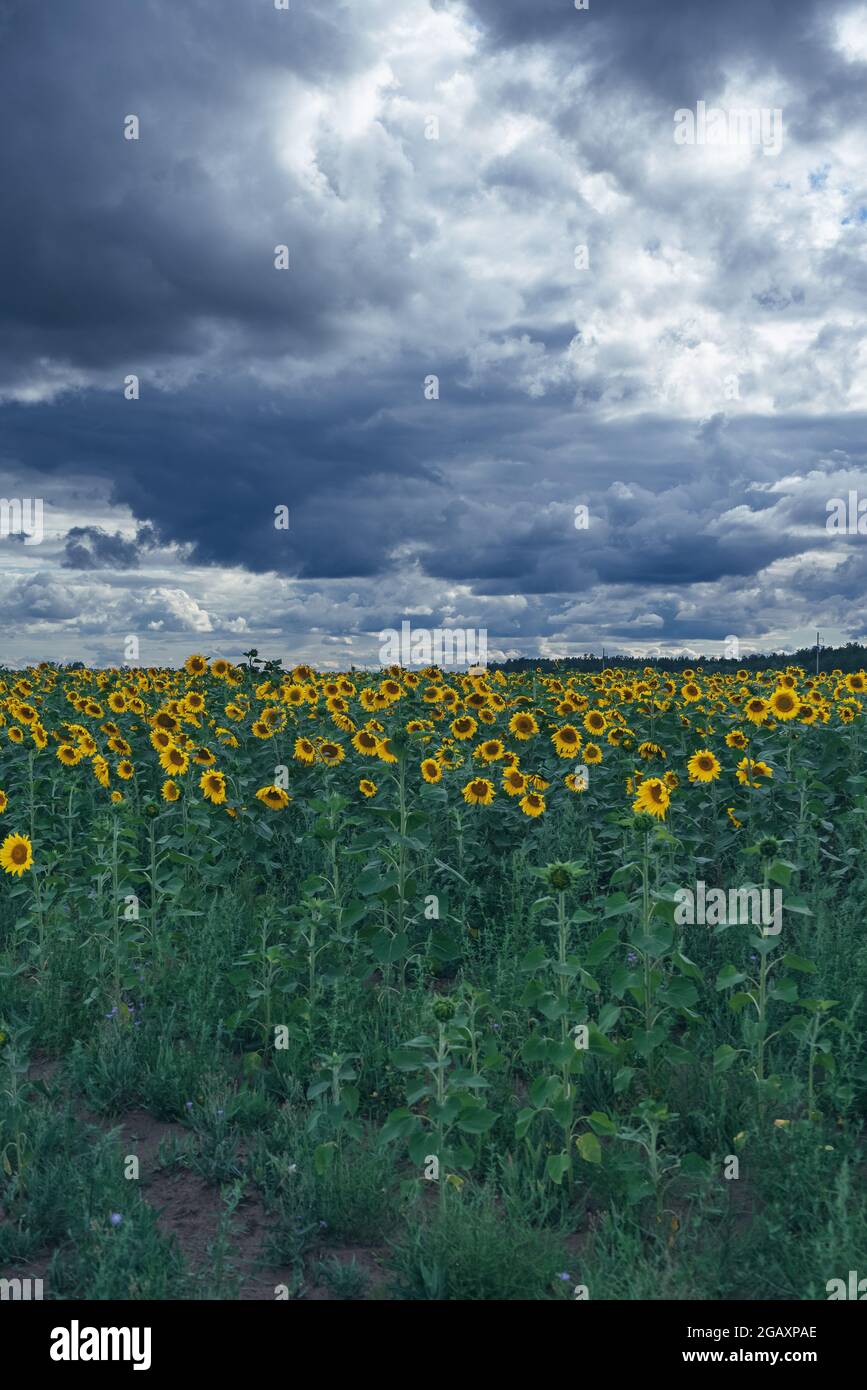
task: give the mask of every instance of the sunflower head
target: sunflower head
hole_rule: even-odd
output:
[[[31,868],[33,861],[32,845],[29,837],[16,833],[7,836],[0,847],[0,867],[8,874],[19,877]]]
[[[435,1000],[431,1006],[431,1012],[434,1018],[438,1023],[445,1024],[452,1020],[456,1012],[456,1005],[452,999],[445,997],[440,997]]]
[[[783,848],[782,843],[778,838],[769,835],[760,840],[757,846],[758,852],[764,862],[772,862],[778,858]]]
[[[584,867],[576,861],[553,861],[537,871],[552,890],[559,892],[564,892],[574,887],[580,878],[586,871]]]

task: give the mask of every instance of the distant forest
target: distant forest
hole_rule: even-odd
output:
[[[741,669],[753,672],[768,669],[783,669],[789,666],[801,666],[809,673],[815,673],[817,665],[817,649],[813,646],[791,652],[755,653],[737,659],[712,656],[689,656],[653,657],[628,655],[606,650],[604,657],[589,654],[558,659],[518,658],[499,663],[489,662],[489,668],[512,672],[539,670],[549,673],[576,671],[597,672],[606,668],[641,669],[646,666],[675,671],[699,667],[712,672],[733,672]],[[867,662],[867,646],[851,642],[841,647],[818,647],[818,668],[820,673],[838,669],[845,674],[864,669]]]

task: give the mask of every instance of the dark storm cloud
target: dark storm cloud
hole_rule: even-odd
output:
[[[7,450],[49,478],[75,469],[110,481],[114,500],[154,526],[162,542],[189,545],[191,561],[293,575],[303,579],[375,576],[391,569],[395,547],[409,547],[429,576],[472,585],[480,594],[580,592],[593,583],[686,585],[751,574],[805,546],[772,512],[781,499],[752,486],[813,459],[829,432],[823,421],[736,420],[698,433],[690,422],[644,421],[637,454],[635,423],[603,424],[587,419],[576,442],[574,411],[554,412],[551,402],[528,403],[507,391],[485,403],[442,378],[449,400],[419,402],[421,373],[404,378],[351,394],[333,392],[321,401],[263,402],[256,391],[232,389],[229,383],[133,402],[103,392],[67,398],[48,409],[13,406],[0,410]],[[144,528],[135,542],[90,526],[69,532],[64,565],[80,568],[132,566],[155,537]],[[799,500],[789,518],[824,526],[825,509]],[[834,436],[857,443],[862,421],[839,419]],[[573,509],[581,502],[592,509],[588,531],[575,530]],[[274,508],[289,507],[289,530],[275,528]],[[498,444],[506,457],[490,456]],[[784,470],[775,455],[785,451]]]
[[[60,562],[62,567],[81,570],[90,570],[103,568],[120,569],[134,568],[139,564],[139,551],[153,547],[156,538],[153,529],[148,526],[140,527],[134,540],[127,539],[120,532],[110,533],[98,526],[71,527],[64,539],[64,553]]]
[[[440,17],[470,15],[479,29],[438,37],[447,58],[413,89],[412,61],[392,59],[410,25],[431,19],[420,4],[301,3],[279,16],[269,0],[84,0],[65,4],[0,1],[0,183],[6,195],[0,226],[0,415],[4,476],[38,479],[47,507],[61,511],[76,477],[93,480],[140,525],[134,538],[111,520],[69,526],[59,564],[71,589],[43,574],[12,582],[4,598],[17,623],[71,621],[77,595],[92,593],[91,632],[111,623],[110,589],[123,620],[179,632],[241,622],[241,604],[182,593],[168,573],[150,588],[156,541],[221,579],[229,566],[296,579],[301,599],[264,615],[289,632],[366,633],[417,610],[423,626],[437,602],[523,641],[597,626],[637,639],[718,640],[737,618],[744,630],[810,594],[855,605],[866,576],[856,549],[834,568],[797,556],[825,544],[822,488],[779,484],[861,459],[864,420],[855,296],[866,293],[863,179],[818,148],[783,179],[762,157],[725,177],[699,163],[671,162],[671,111],[717,95],[732,72],[760,94],[778,77],[790,86],[786,133],[810,146],[841,130],[841,112],[861,110],[864,63],[847,63],[832,39],[841,4],[614,0],[577,12],[569,0],[474,0],[430,6]],[[575,280],[572,247],[591,244],[593,273]],[[426,105],[442,111],[442,140],[423,140]],[[737,370],[744,403],[722,403],[722,379]],[[291,272],[274,270],[274,245],[289,245]],[[141,139],[123,140],[125,115],[140,117]],[[423,400],[427,374],[440,376],[440,400]],[[123,399],[126,375],[140,377],[140,400]],[[576,504],[591,511],[587,532],[573,526]],[[276,506],[289,507],[289,530],[274,528]]]
[[[74,5],[6,2],[0,93],[0,122],[7,136],[0,145],[0,184],[6,192],[0,230],[0,261],[14,270],[0,300],[0,349],[13,376],[30,358],[135,371],[151,357],[203,353],[212,342],[218,324],[255,338],[258,351],[317,351],[340,333],[340,316],[368,301],[395,303],[401,292],[400,256],[396,243],[387,255],[388,231],[375,240],[361,237],[351,216],[339,217],[339,189],[328,207],[312,208],[292,173],[263,161],[263,153],[279,136],[279,108],[247,110],[249,85],[301,78],[311,84],[345,75],[371,55],[371,45],[348,4],[300,8],[287,23],[261,0],[185,0],[184,4],[127,0],[78,0]],[[285,243],[303,274],[291,276],[274,270],[274,246]],[[124,119],[131,113],[140,119],[140,139],[123,139]]]
[[[589,62],[598,84],[616,83],[623,89],[630,84],[678,106],[692,104],[701,94],[712,95],[724,79],[726,64],[742,64],[752,69],[771,64],[784,74],[821,80],[831,59],[825,43],[829,18],[839,7],[821,0],[800,0],[795,4],[781,4],[776,0],[731,0],[725,4],[697,3],[693,0],[606,0],[580,12],[567,0],[469,0],[470,8],[482,24],[492,47],[506,47],[544,44],[564,62]]]

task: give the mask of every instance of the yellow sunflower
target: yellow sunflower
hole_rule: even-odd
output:
[[[479,757],[486,763],[491,763],[502,759],[506,751],[503,743],[498,738],[484,741],[475,751],[475,756]]]
[[[475,733],[478,727],[476,720],[469,716],[460,716],[451,723],[451,731],[455,738],[462,740],[470,739]]]
[[[721,772],[721,764],[710,749],[702,749],[693,754],[688,763],[688,768],[690,776],[690,780],[701,783],[708,783],[717,779]]]
[[[181,775],[187,772],[189,764],[189,758],[186,752],[173,744],[161,751],[159,758],[161,768],[167,773],[175,775]]]
[[[261,787],[254,795],[270,809],[277,811],[283,810],[289,803],[291,799],[286,791],[272,784]]]
[[[589,710],[583,721],[583,726],[588,733],[598,736],[605,730],[607,722],[605,715],[599,709]]]
[[[316,750],[314,745],[308,740],[304,738],[300,738],[295,740],[293,756],[296,760],[306,765],[312,765],[316,760]]]
[[[780,686],[771,697],[769,703],[770,710],[778,720],[787,721],[796,717],[800,711],[801,703],[796,693],[792,690]]]
[[[319,758],[328,766],[336,766],[344,760],[345,756],[345,752],[342,746],[336,742],[326,741],[319,744]]]
[[[376,756],[379,739],[370,730],[363,728],[356,733],[352,739],[352,745],[356,751],[363,756],[372,757]]]
[[[659,778],[649,778],[643,780],[639,786],[637,796],[633,804],[633,811],[637,814],[644,813],[654,816],[659,819],[664,819],[670,803],[670,792],[664,781]]]
[[[493,783],[487,779],[475,778],[466,784],[462,793],[465,801],[471,805],[488,805],[492,803],[495,795],[495,791]]]
[[[742,785],[749,785],[753,787],[758,787],[762,785],[760,778],[769,778],[773,776],[773,771],[765,762],[745,758],[740,761],[737,767],[736,774],[738,782]]]
[[[0,866],[8,874],[19,876],[31,868],[33,861],[32,845],[30,839],[23,835],[15,833],[8,835],[0,847]]]
[[[550,738],[559,757],[567,757],[574,756],[582,744],[582,736],[573,725],[567,724],[555,730]]]
[[[518,741],[527,741],[538,733],[539,729],[535,718],[530,714],[523,712],[514,713],[509,722],[509,730]]]
[[[744,712],[749,720],[756,725],[762,724],[767,714],[768,706],[763,698],[756,696],[748,700],[744,707]]]
[[[502,779],[502,785],[507,794],[513,797],[522,794],[526,789],[527,785],[527,781],[523,774],[516,768],[510,768],[504,772]]]
[[[226,798],[226,784],[225,775],[219,771],[207,771],[202,774],[199,782],[199,786],[205,798],[216,805],[222,804]]]

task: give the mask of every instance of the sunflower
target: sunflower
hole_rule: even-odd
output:
[[[551,737],[555,750],[560,757],[570,757],[575,755],[582,743],[582,736],[573,725],[567,724],[555,730]]]
[[[277,811],[285,809],[291,799],[286,791],[272,784],[261,787],[255,794],[258,799],[271,809]]]
[[[766,763],[745,757],[738,765],[736,772],[737,779],[740,784],[755,787],[761,786],[760,777],[769,778],[773,776],[773,771]]]
[[[378,789],[376,784],[372,780],[365,778],[360,779],[358,788],[362,795],[368,798],[375,796]]]
[[[519,807],[524,814],[534,818],[539,816],[544,813],[546,806],[545,800],[543,796],[535,792],[531,792],[522,797],[519,803]]]
[[[667,752],[659,745],[650,741],[645,741],[640,744],[637,751],[639,756],[646,761],[657,759],[667,760]]]
[[[116,770],[118,776],[124,780],[130,780],[134,775],[134,766],[131,761],[124,759],[117,765]]]
[[[71,767],[76,765],[80,762],[82,755],[79,749],[68,743],[63,743],[56,750],[55,756],[64,766]]]
[[[181,791],[177,784],[172,780],[168,778],[163,784],[161,791],[162,798],[167,802],[176,802],[180,797]]]
[[[564,779],[565,784],[570,791],[574,793],[583,793],[588,789],[589,783],[587,777],[583,775],[579,777],[574,773],[568,773]]]
[[[452,734],[459,740],[465,740],[471,738],[475,733],[478,727],[476,720],[469,716],[464,715],[459,717],[452,722],[451,727]]]
[[[489,763],[497,761],[503,758],[506,750],[504,745],[499,739],[492,739],[484,742],[475,750],[475,754],[482,759],[485,763]]]
[[[391,764],[396,763],[398,760],[391,747],[389,739],[380,739],[377,745],[377,756],[381,761]]]
[[[693,754],[688,763],[688,768],[690,775],[690,780],[701,783],[708,783],[717,779],[721,772],[721,765],[715,755],[708,749],[702,749]]]
[[[859,694],[867,691],[867,674],[863,671],[848,674],[845,678],[844,683],[848,691]]]
[[[425,782],[432,784],[438,783],[442,777],[442,768],[439,762],[432,758],[427,758],[420,765],[421,774]]]
[[[633,804],[633,811],[637,814],[645,813],[664,820],[670,801],[670,792],[664,781],[659,778],[643,779],[638,788],[637,796]]]
[[[527,741],[539,732],[537,721],[532,715],[524,712],[519,712],[512,715],[508,726],[510,731],[518,741]]]
[[[18,726],[11,726],[7,731],[7,738],[14,743],[21,743],[24,737],[23,732]]]
[[[587,764],[591,765],[600,764],[603,760],[602,750],[595,744],[589,743],[584,746],[582,757]]]
[[[344,760],[345,756],[345,752],[342,746],[336,742],[326,741],[320,744],[319,749],[319,756],[322,762],[331,767],[336,766]]]
[[[362,727],[354,736],[351,741],[354,749],[363,756],[372,757],[376,755],[377,748],[379,740],[375,734],[368,729]]]
[[[230,668],[229,664],[225,659],[219,658],[211,663],[210,671],[213,676],[218,679],[223,679],[228,675]]]
[[[523,774],[516,768],[510,768],[504,772],[502,779],[502,787],[508,795],[513,797],[521,794],[526,790],[527,784],[527,780]]]
[[[727,807],[727,815],[730,821],[735,828],[738,829],[742,828],[742,823],[736,816],[733,807]]]
[[[199,786],[205,798],[216,805],[222,804],[226,798],[226,782],[225,775],[219,771],[207,771],[202,774],[199,782]]]
[[[110,709],[115,713],[123,713],[126,708],[126,697],[121,691],[113,691],[108,695],[107,703]]]
[[[727,746],[734,749],[742,750],[746,748],[748,743],[748,737],[739,729],[732,729],[726,737],[725,741]]]
[[[159,759],[161,768],[167,773],[178,775],[185,774],[189,766],[189,758],[186,752],[172,744],[160,752]]]
[[[794,691],[781,686],[774,693],[771,697],[769,703],[770,710],[778,720],[787,721],[796,717],[800,710],[801,706],[800,700]]]
[[[681,697],[688,703],[692,703],[701,700],[702,696],[702,692],[699,686],[693,681],[689,681],[681,687]]]
[[[189,675],[196,677],[200,677],[204,675],[207,670],[207,661],[201,654],[192,654],[184,661],[184,666]]]
[[[768,707],[767,703],[761,697],[755,696],[748,700],[744,707],[744,712],[751,723],[758,725],[762,723],[767,715]]]
[[[274,736],[275,730],[263,719],[257,719],[251,725],[251,730],[255,737],[261,740],[267,740]]]
[[[598,736],[605,730],[607,721],[605,716],[599,709],[589,710],[583,721],[583,726],[588,733]]]
[[[8,794],[4,791],[0,790],[0,814],[4,814],[8,806]]]
[[[316,760],[316,750],[314,745],[308,740],[304,738],[300,738],[295,740],[293,756],[296,760],[307,765],[312,765]]]
[[[495,791],[493,783],[487,779],[475,778],[466,784],[462,793],[465,801],[471,805],[490,805],[494,799]]]
[[[30,839],[23,835],[13,833],[6,837],[0,849],[0,866],[8,874],[20,876],[31,867],[33,860],[32,845]]]

